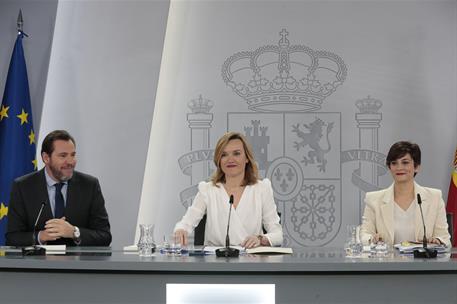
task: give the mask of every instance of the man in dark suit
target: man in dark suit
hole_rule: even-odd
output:
[[[20,177],[14,181],[11,192],[8,216],[8,227],[6,235],[6,244],[14,246],[28,246],[34,244],[65,244],[69,246],[108,246],[111,242],[110,224],[99,182],[95,177],[75,171],[76,159],[75,140],[67,131],[57,130],[48,134],[42,144],[41,156],[46,166],[42,170]],[[42,204],[45,203],[42,213],[39,217],[36,229],[34,227]]]

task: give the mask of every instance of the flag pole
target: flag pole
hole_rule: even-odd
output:
[[[22,35],[21,34],[27,37],[29,36],[23,31],[23,27],[24,23],[22,13],[22,9],[20,9],[18,14],[17,21],[17,27],[18,35]]]
[[[19,12],[17,19],[17,29],[19,33],[22,32],[23,32],[23,22],[22,9],[20,9]]]

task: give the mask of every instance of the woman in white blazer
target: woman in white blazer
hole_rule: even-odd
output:
[[[269,179],[259,180],[257,167],[251,148],[242,134],[234,132],[228,132],[219,139],[214,154],[214,162],[217,168],[212,177],[210,182],[201,182],[198,187],[198,192],[191,206],[181,220],[176,225],[174,230],[175,236],[182,245],[187,245],[188,234],[195,228],[206,212],[207,218],[205,229],[205,245],[214,246],[224,246],[229,212],[231,207],[230,228],[229,234],[231,244],[249,248],[260,246],[277,246],[282,244],[283,238],[282,229],[274,200],[273,191]],[[232,194],[234,198],[233,205],[229,207],[229,199]],[[263,234],[263,227],[267,233]]]
[[[444,244],[450,247],[450,240],[444,202],[442,198],[441,190],[419,186],[413,179],[420,169],[421,153],[419,146],[413,143],[402,141],[394,144],[390,149],[386,159],[386,164],[390,171],[394,181],[391,186],[383,190],[367,193],[365,199],[365,209],[362,221],[361,234],[362,242],[367,243],[372,242],[376,243],[381,240],[391,245],[407,241],[422,241],[424,232],[420,210],[417,199],[418,194],[420,195],[426,230],[426,236],[429,243]]]

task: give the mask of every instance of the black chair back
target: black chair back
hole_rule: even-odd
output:
[[[454,214],[452,212],[448,212],[446,215],[448,224],[448,227],[449,233],[451,237],[451,244],[453,244],[454,238],[456,236],[452,235],[454,234],[453,220]]]
[[[194,231],[194,246],[203,246],[204,244],[205,230],[207,215],[205,214],[196,227]]]

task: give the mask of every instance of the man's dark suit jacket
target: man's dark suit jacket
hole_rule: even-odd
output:
[[[108,246],[111,242],[111,237],[109,220],[100,186],[98,181],[95,177],[75,171],[72,177],[68,182],[66,205],[64,212],[65,220],[80,229],[81,237],[81,241],[80,246]],[[43,230],[46,221],[53,218],[53,214],[49,201],[46,181],[44,169],[41,170],[21,177],[15,180],[12,187],[8,215],[8,227],[6,235],[6,244],[12,246],[29,246],[33,244],[34,225],[40,209],[43,202],[47,202],[38,222],[36,231]],[[68,246],[76,246],[75,242],[70,238],[63,238],[50,242],[46,244],[64,244]]]

